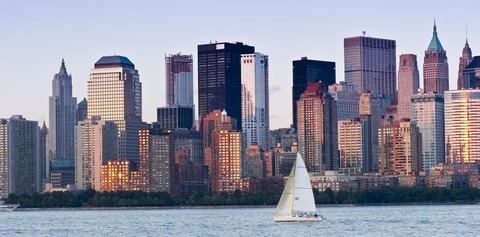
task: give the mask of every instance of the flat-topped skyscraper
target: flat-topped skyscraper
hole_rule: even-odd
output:
[[[169,55],[165,57],[166,72],[166,96],[167,106],[187,106],[192,107],[194,106],[193,89],[193,60],[192,55],[184,55],[180,54]]]
[[[139,128],[143,126],[142,120],[142,98],[141,85],[138,72],[135,68],[134,64],[127,58],[122,56],[104,56],[97,61],[90,74],[90,79],[88,82],[88,119],[98,115],[102,120],[110,121],[114,121],[118,129],[118,159],[123,160],[138,160],[138,140]]]
[[[437,34],[437,29],[434,21],[433,31],[433,35],[429,45],[425,53],[423,69],[423,73],[425,93],[435,92],[441,94],[442,94],[449,89],[449,78],[448,65],[446,53],[441,44]]]

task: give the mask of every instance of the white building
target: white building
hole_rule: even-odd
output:
[[[430,168],[440,163],[445,162],[445,143],[444,102],[444,98],[441,94],[431,93],[424,94],[420,93],[413,96],[411,100],[412,117],[412,121],[415,121],[422,135],[422,169],[427,172],[429,172]]]
[[[252,54],[241,54],[241,77],[242,121],[242,130],[244,138],[244,148],[256,143],[263,149],[269,148],[268,143],[269,121],[269,101],[268,78],[268,56],[260,53],[256,53]]]

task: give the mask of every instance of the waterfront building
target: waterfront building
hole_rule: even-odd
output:
[[[473,59],[463,71],[464,85],[463,89],[475,89],[480,88],[480,56],[475,56]]]
[[[454,90],[445,92],[444,99],[445,109],[445,133],[446,155],[446,163],[480,163],[480,89],[465,89],[463,90]]]
[[[336,105],[335,101],[327,91],[322,83],[318,82],[316,83],[310,83],[305,91],[297,102],[298,149],[305,162],[308,172],[323,172],[326,170],[338,170],[338,157]]]
[[[472,53],[471,48],[470,48],[468,43],[468,39],[466,39],[466,42],[464,47],[462,51],[462,55],[459,59],[459,66],[458,75],[457,86],[457,90],[460,90],[466,88],[470,88],[463,83],[465,83],[464,78],[464,72],[463,70],[469,65],[472,60]]]
[[[252,54],[241,54],[241,83],[242,115],[242,131],[245,143],[243,148],[245,148],[255,143],[265,150],[269,148],[268,144],[269,126],[269,93],[268,74],[268,56],[260,53],[256,53]]]
[[[418,93],[412,97],[411,101],[412,107],[412,121],[416,123],[422,135],[422,169],[428,173],[431,167],[441,163],[445,162],[445,132],[444,109],[444,98],[441,94],[431,93]]]
[[[36,192],[40,192],[42,187],[41,172],[40,138],[38,122],[27,120],[20,115],[14,115],[9,119],[0,119],[0,199],[6,199],[12,193],[19,195],[24,193],[31,194]]]
[[[127,58],[122,56],[104,56],[97,61],[90,74],[90,79],[88,82],[88,119],[98,115],[102,120],[113,121],[117,127],[118,131],[118,160],[127,160],[138,161],[139,146],[138,139],[138,132],[141,127],[146,126],[142,122],[142,98],[141,83],[139,77],[138,70],[135,69],[135,65]]]
[[[419,73],[417,63],[417,56],[413,54],[401,54],[400,57],[398,73],[398,102],[396,118],[399,119],[408,118],[406,119],[411,119],[412,114],[411,109],[411,97],[418,91],[419,87]]]
[[[369,91],[380,96],[384,96],[387,100],[389,105],[394,98],[396,89],[396,44],[395,40],[375,38],[364,36],[344,38],[345,79],[345,82],[350,83],[358,87],[360,94]]]
[[[438,37],[437,32],[437,27],[434,21],[433,31],[433,35],[429,45],[425,53],[424,59],[423,72],[424,88],[426,93],[433,92],[437,93],[442,94],[449,89],[449,77],[448,64],[446,52],[443,48]]]
[[[59,169],[61,167],[69,167],[73,169],[74,151],[74,127],[76,123],[76,117],[77,101],[75,97],[72,97],[72,76],[67,71],[64,60],[62,59],[61,65],[59,73],[55,74],[52,83],[52,96],[49,97],[49,121],[48,146],[47,152],[52,168],[51,170]],[[62,183],[74,184],[67,180],[63,180]]]
[[[337,106],[337,120],[346,120],[353,116],[354,117],[359,116],[359,109],[360,95],[361,95],[355,85],[344,82],[340,82],[328,86],[328,91],[332,96],[336,102]]]
[[[166,82],[165,86],[166,90],[166,106],[176,106],[191,107],[194,111],[193,74],[193,59],[192,55],[183,55],[179,53],[177,54],[165,56],[165,64]]]
[[[157,108],[157,122],[161,129],[172,130],[176,130],[180,129],[189,130],[194,126],[194,108],[191,106],[187,106],[171,105],[173,106],[161,107]]]
[[[238,121],[235,129],[241,132],[241,120],[242,116],[241,101],[241,54],[251,54],[255,52],[255,47],[242,44],[241,42],[231,43],[222,42],[224,43],[211,43],[202,45],[198,45],[198,95],[199,119],[202,121],[206,115],[210,113],[214,110],[227,110],[230,116]]]
[[[324,61],[308,59],[307,57],[303,57],[299,60],[295,60],[292,62],[293,66],[293,75],[292,98],[292,106],[293,128],[297,130],[297,102],[309,83],[320,82],[327,86],[323,89],[327,89],[329,85],[335,84],[336,80],[336,69],[335,62]]]

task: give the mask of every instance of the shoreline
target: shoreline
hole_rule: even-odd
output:
[[[67,207],[37,208],[25,208],[19,207],[14,211],[46,211],[53,210],[51,211],[66,210],[146,210],[179,209],[232,209],[255,208],[275,208],[277,205],[219,205],[217,206],[139,206],[117,207],[90,207],[86,206],[84,207]],[[467,203],[412,203],[372,204],[328,204],[316,205],[317,208],[326,207],[368,207],[379,206],[383,207],[388,206],[409,206],[450,205],[480,205],[480,203],[476,202],[471,202]]]

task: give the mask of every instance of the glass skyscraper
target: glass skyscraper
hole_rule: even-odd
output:
[[[193,88],[193,60],[192,55],[186,55],[176,54],[174,55],[169,55],[165,57],[166,67],[165,74],[166,72],[166,101],[167,106],[172,106],[176,105],[194,107]]]

